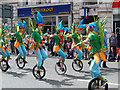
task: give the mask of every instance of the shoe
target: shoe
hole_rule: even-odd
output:
[[[60,68],[61,67],[60,64],[60,62],[57,62],[57,64]]]
[[[41,75],[40,74],[40,70],[37,70],[37,74]]]
[[[77,60],[74,60],[74,63],[77,64]]]
[[[103,68],[108,68],[108,66],[103,66]]]
[[[26,60],[23,62],[28,63]]]
[[[17,58],[16,59],[15,58],[16,64],[19,59]]]
[[[9,68],[11,68],[9,64],[8,67]]]
[[[28,63],[25,59],[24,57],[23,59],[25,63]]]
[[[88,62],[88,63],[90,67],[91,62],[90,59]]]
[[[61,68],[61,71],[64,72],[64,68]]]
[[[108,81],[105,79],[106,82],[101,81],[103,82],[101,82],[101,86],[103,86],[104,87],[107,83]]]

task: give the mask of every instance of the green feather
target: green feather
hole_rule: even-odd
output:
[[[18,32],[19,31],[19,27],[17,23],[16,25],[16,31]]]
[[[0,37],[1,39],[2,32],[2,28],[0,28]]]
[[[34,26],[31,18],[30,17],[29,25],[31,29],[31,32],[35,31],[34,30]]]

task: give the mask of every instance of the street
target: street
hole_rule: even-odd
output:
[[[54,57],[50,57],[45,61],[44,66],[46,70],[46,76],[41,80],[39,80],[35,79],[32,73],[32,69],[33,67],[36,63],[36,57],[28,56],[27,59],[28,62],[24,68],[25,69],[19,69],[16,64],[15,61],[15,55],[11,55],[12,59],[12,60],[9,61],[9,63],[11,67],[7,72],[2,72],[2,88],[87,88],[88,86],[88,84],[91,79],[90,73],[89,72],[89,68],[88,63],[87,65],[88,60],[82,60],[83,62],[83,70],[81,72],[77,72],[72,69],[72,59],[66,59],[65,63],[67,67],[67,73],[66,71],[65,75],[58,75],[55,71],[55,64],[58,60],[58,58]],[[103,68],[101,67],[100,71],[101,71],[103,76],[108,80],[109,88],[118,88],[118,80],[118,73],[120,69],[119,67],[118,69],[118,63],[116,62],[107,62],[107,66],[108,64],[109,68]],[[1,76],[0,78],[1,80]]]

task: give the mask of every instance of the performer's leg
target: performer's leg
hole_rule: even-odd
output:
[[[2,48],[0,48],[0,52],[2,53],[2,59],[7,57],[6,51],[5,53],[4,51],[3,53]]]
[[[7,48],[5,51],[7,55],[7,62],[8,62],[10,58],[10,54]]]
[[[48,56],[44,49],[41,47],[40,50],[42,57],[42,61],[44,61]]]
[[[38,69],[40,69],[42,62],[42,56],[39,48],[37,51],[34,49],[31,50],[36,54],[37,58],[37,65]]]
[[[99,64],[100,64],[102,60],[101,60],[99,56],[99,63],[97,64],[96,65],[95,60],[92,61],[89,69],[90,73],[92,77],[93,78],[97,77],[103,81],[105,82],[107,81],[103,79],[105,78],[103,78],[98,70]]]
[[[20,45],[17,47],[17,49],[19,52],[18,56],[17,54],[17,59],[19,59],[22,54],[22,49]]]
[[[65,60],[66,55],[61,49],[62,48],[59,48],[59,51],[58,49],[57,54],[61,56],[65,62]]]
[[[23,57],[26,58],[27,50],[26,52],[26,48],[23,44],[22,49],[23,53]]]
[[[79,49],[78,51],[77,48],[75,48],[76,53],[77,51],[77,56],[80,61],[82,58],[82,51]]]

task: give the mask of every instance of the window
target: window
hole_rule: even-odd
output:
[[[82,5],[92,5],[97,4],[97,0],[93,0],[92,2],[87,1],[82,3],[84,4]]]
[[[64,27],[68,27],[68,16],[59,16],[59,23],[62,19],[63,21],[63,25]]]
[[[28,0],[26,0],[26,5],[28,5]]]

